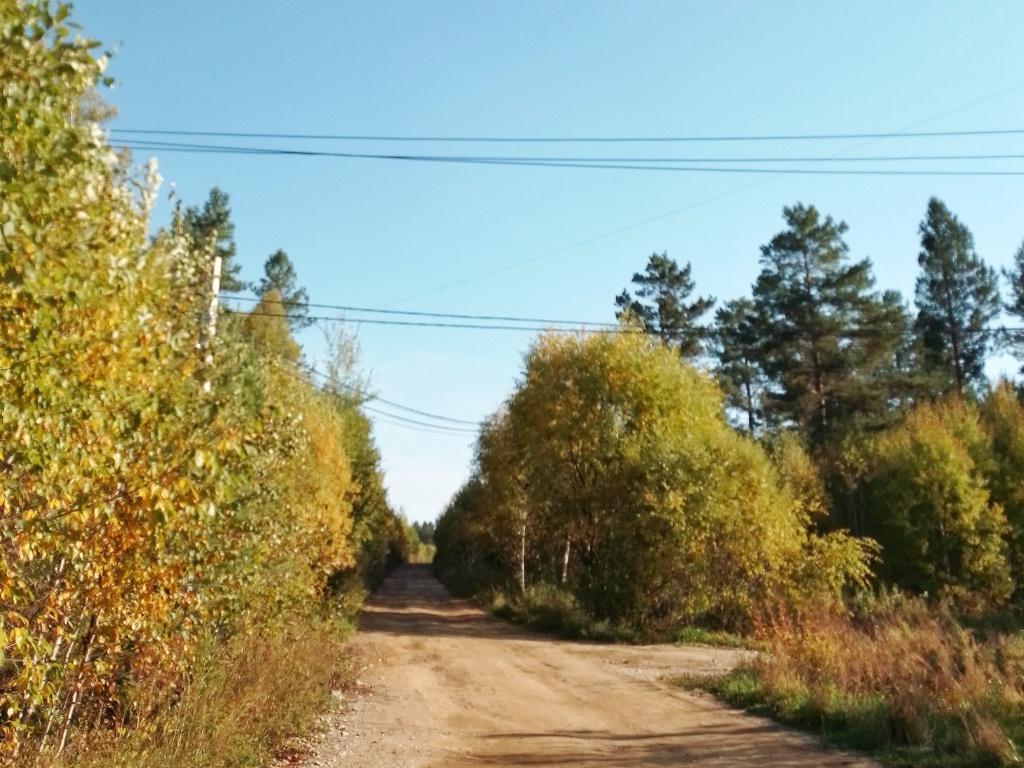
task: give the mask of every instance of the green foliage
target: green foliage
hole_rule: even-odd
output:
[[[492,594],[489,608],[496,616],[538,632],[555,635],[564,639],[612,642],[628,642],[638,639],[636,631],[628,626],[614,625],[607,620],[597,620],[581,607],[571,593],[561,587],[543,583],[529,586],[524,591],[511,596],[501,592]]]
[[[988,325],[1001,311],[997,274],[977,256],[971,231],[937,198],[930,198],[925,219],[920,225],[921,249],[918,259],[921,270],[916,286],[916,303],[918,307],[916,326],[924,348],[924,363],[940,377],[944,391],[953,391],[960,394],[984,382],[984,363],[990,344]]]
[[[1009,595],[1011,584],[1004,537],[1009,531],[1002,506],[991,499],[986,479],[987,438],[974,407],[956,400],[917,407],[903,422],[871,442],[864,460],[865,474],[862,483],[867,532],[882,545],[881,577],[912,591],[952,595],[966,608],[982,608],[1001,605]]]
[[[221,275],[221,288],[227,292],[237,292],[245,289],[245,284],[239,278],[241,267],[235,260],[237,250],[234,238],[235,226],[231,218],[230,199],[227,193],[216,186],[210,190],[208,198],[201,208],[191,206],[186,208],[182,216],[182,224],[192,242],[203,248],[212,248],[212,254],[222,258]]]
[[[271,359],[292,364],[299,362],[302,350],[292,336],[281,296],[276,289],[270,289],[261,295],[259,301],[243,319],[246,333],[256,347]]]
[[[710,310],[716,301],[712,297],[702,297],[689,301],[695,287],[689,262],[682,268],[664,253],[651,255],[644,272],[634,274],[632,281],[637,288],[637,299],[625,290],[614,300],[618,308],[617,317],[622,318],[626,313],[635,317],[646,331],[657,334],[663,343],[675,347],[683,358],[694,358],[700,354],[706,331],[699,323],[700,318]]]
[[[716,312],[713,338],[715,356],[717,360],[716,373],[726,399],[727,406],[742,414],[747,430],[752,436],[764,420],[763,398],[766,384],[765,376],[761,368],[761,350],[764,327],[759,321],[755,304],[750,299],[742,298],[728,302]]]
[[[1010,291],[1010,300],[1005,304],[1004,309],[1016,318],[1018,325],[1024,323],[1024,242],[1014,254],[1012,268],[1004,270],[1004,276],[1009,283]],[[1009,333],[1010,346],[1018,358],[1024,361],[1024,331],[1016,330]]]
[[[989,440],[990,461],[985,463],[986,477],[992,501],[1002,507],[1007,520],[1007,556],[1012,576],[1016,584],[1016,598],[1020,599],[1024,585],[1024,407],[1010,384],[1003,381],[990,393],[981,406],[981,420]]]
[[[410,523],[402,517],[401,519],[404,541],[403,561],[415,563],[430,563],[434,560],[435,548],[432,542],[428,543],[422,540],[420,534],[421,526],[430,524]]]
[[[345,450],[350,464],[353,480],[359,491],[352,503],[353,528],[351,540],[358,554],[357,559],[364,581],[371,587],[377,587],[395,566],[409,558],[408,543],[401,521],[388,504],[383,479],[380,455],[372,437],[370,421],[361,410],[345,405],[351,402],[333,395],[344,424],[343,435]]]
[[[435,533],[436,554],[433,563],[434,572],[454,594],[469,596],[495,586],[511,586],[514,575],[506,554],[508,547],[503,546],[504,542],[495,536],[489,513],[484,513],[487,497],[480,478],[474,475],[459,489],[438,520]]]
[[[802,516],[808,520],[821,520],[828,512],[826,493],[822,478],[817,467],[797,436],[791,433],[780,433],[769,445],[770,454],[781,484],[786,488]]]
[[[748,639],[740,635],[722,630],[714,630],[698,626],[684,626],[675,631],[673,639],[676,643],[686,645],[702,645],[731,648],[747,648],[750,644]]]
[[[290,326],[295,330],[308,325],[308,294],[305,288],[298,285],[297,273],[287,253],[283,249],[279,249],[267,257],[264,266],[264,274],[260,281],[252,286],[254,291],[261,297],[274,292],[279,298],[281,308],[278,312],[286,315]]]
[[[412,527],[419,541],[425,545],[434,545],[434,536],[436,525],[432,520],[425,522],[413,522]]]
[[[820,214],[816,208],[799,204],[782,210],[787,228],[762,247],[762,270],[752,290],[762,339],[757,348],[760,368],[772,383],[763,400],[771,422],[798,426],[812,443],[818,444],[853,415],[875,419],[886,412],[890,394],[888,385],[901,338],[893,333],[893,323],[902,324],[902,310],[896,294],[880,297],[872,291],[874,283],[869,259],[851,263],[843,236],[848,226]]]
[[[808,532],[809,517],[779,481],[764,451],[728,427],[721,412],[721,396],[711,380],[679,360],[677,353],[637,333],[542,337],[528,354],[525,376],[480,443],[477,476],[459,493],[437,525],[438,569],[457,580],[510,586],[516,579],[516,552],[525,548],[526,584],[561,582],[587,614],[615,625],[656,632],[698,618],[737,627],[771,602],[809,597],[837,599],[844,584],[864,581],[864,548],[856,541],[832,537],[815,561],[821,572],[814,575],[800,564],[821,545],[820,537]],[[508,446],[495,461],[494,435]]]

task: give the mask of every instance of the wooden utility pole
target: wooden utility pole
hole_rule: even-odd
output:
[[[221,255],[215,255],[213,262],[210,302],[208,312],[207,325],[204,344],[205,354],[204,362],[208,368],[213,365],[213,357],[210,343],[216,334],[217,324],[222,263]],[[211,383],[208,378],[203,385],[203,391],[207,393],[211,392]]]

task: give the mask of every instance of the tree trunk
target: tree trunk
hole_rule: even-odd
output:
[[[56,751],[57,756],[61,755],[66,746],[67,740],[73,721],[75,713],[81,701],[85,684],[85,679],[93,648],[93,642],[95,638],[98,615],[94,614],[90,622],[89,628],[84,647],[82,663],[65,720],[59,744]]]
[[[946,315],[952,350],[952,356],[953,370],[957,395],[962,398],[964,386],[964,373],[960,356],[960,342],[956,317],[953,309],[954,305],[952,290],[950,286],[951,279],[944,269],[943,274],[943,285],[946,302]]]
[[[55,720],[59,714],[60,707],[63,700],[65,683],[67,682],[67,670],[81,631],[82,625],[85,619],[87,608],[83,606],[73,632],[61,665],[62,675],[59,687],[49,707],[46,724],[39,745],[39,755],[46,753],[47,745]]]
[[[962,363],[960,357],[960,347],[958,335],[954,329],[951,335],[954,374],[957,394],[962,399],[964,387],[964,374],[962,368]]]
[[[749,434],[754,435],[756,426],[755,413],[752,389],[749,379],[744,381],[744,386],[746,398],[746,406],[748,422]]]
[[[527,525],[525,515],[520,528],[519,557],[518,560],[518,580],[521,593],[525,593],[526,587],[525,559],[526,553]]]
[[[571,539],[568,535],[566,538],[562,561],[562,565],[560,577],[560,584],[564,586],[567,581],[571,549]]]

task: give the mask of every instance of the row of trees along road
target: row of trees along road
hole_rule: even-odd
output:
[[[329,599],[351,597],[401,555],[408,539],[385,499],[379,459],[354,383],[350,345],[337,338],[330,385],[316,389],[302,375],[279,292],[296,292],[293,269],[282,252],[268,260],[261,302],[250,315],[223,315],[214,337],[207,329],[212,256],[225,258],[225,287],[239,288],[227,196],[216,190],[203,208],[175,209],[170,226],[150,236],[150,214],[160,182],[154,165],[141,174],[110,148],[96,121],[106,113],[94,95],[106,59],[68,27],[68,8],[41,1],[0,4],[0,327],[0,760],[61,752],[78,731],[102,724],[137,725],[176,700],[203,649],[222,648],[235,637],[257,637],[295,616],[302,623]]]
[[[1016,392],[1006,383],[991,389],[983,371],[988,354],[1001,346],[1024,354],[1023,333],[993,327],[1002,307],[997,273],[976,254],[970,230],[937,199],[931,199],[922,224],[915,315],[897,291],[878,291],[869,259],[853,259],[843,238],[848,225],[801,203],[784,209],[785,228],[761,248],[761,268],[749,296],[723,303],[706,324],[716,300],[696,295],[691,269],[657,253],[615,301],[622,327],[618,333],[540,338],[527,355],[523,377],[478,442],[474,473],[437,523],[437,571],[456,587],[528,590],[554,584],[594,617],[655,631],[690,621],[741,627],[772,607],[842,600],[843,593],[874,580],[955,600],[961,609],[978,612],[1004,608],[1024,583],[1024,414]],[[1024,321],[1024,245],[1006,275],[1011,292],[1005,311]]]

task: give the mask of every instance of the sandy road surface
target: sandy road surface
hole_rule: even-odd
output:
[[[595,645],[564,642],[521,632],[448,595],[424,565],[399,568],[367,606],[354,644],[362,667],[358,688],[315,746],[307,765],[334,768],[459,768],[487,766],[558,766],[614,768],[662,766],[768,766],[772,767],[871,766],[867,761],[823,749],[813,740],[780,728],[767,721],[722,707],[709,697],[683,692],[663,679],[686,673],[714,673],[735,664],[743,652],[700,647]]]

